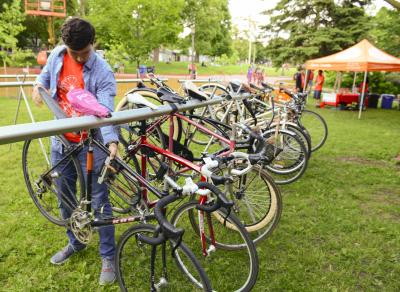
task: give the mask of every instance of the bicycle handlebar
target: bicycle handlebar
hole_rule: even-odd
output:
[[[164,242],[170,238],[180,242],[184,233],[184,229],[180,228],[177,228],[170,223],[165,217],[163,209],[169,204],[177,200],[179,196],[175,194],[164,197],[156,203],[154,210],[154,214],[157,220],[162,231],[157,237],[149,237],[142,234],[138,236],[140,240],[150,245],[158,245]]]
[[[232,207],[234,203],[225,196],[221,190],[220,190],[215,186],[205,182],[199,182],[197,184],[199,188],[207,188],[211,190],[217,197],[217,201],[212,205],[210,206],[202,205],[198,204],[196,207],[200,210],[210,213],[215,211],[221,208],[222,207],[227,209],[228,210]]]
[[[164,234],[169,238],[177,238],[181,237],[184,233],[184,229],[180,228],[177,228],[170,223],[166,218],[163,209],[168,205],[172,203],[177,200],[178,200],[179,196],[175,194],[174,194],[163,198],[159,200],[155,206],[154,210],[154,214],[162,229]]]

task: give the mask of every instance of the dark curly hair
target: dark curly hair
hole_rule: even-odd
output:
[[[65,45],[67,45],[70,49],[78,51],[83,49],[89,45],[94,43],[95,35],[95,29],[89,22],[77,17],[73,17],[68,19],[62,26],[61,31],[62,35],[62,39]]]

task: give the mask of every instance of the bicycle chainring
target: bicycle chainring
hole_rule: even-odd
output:
[[[93,233],[93,229],[91,223],[91,216],[89,212],[83,210],[78,208],[74,210],[70,218],[70,224],[71,230],[78,241],[86,245],[91,241]]]

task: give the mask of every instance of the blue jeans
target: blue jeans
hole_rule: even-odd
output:
[[[98,184],[97,180],[106,156],[98,147],[94,146],[93,157],[94,155],[92,182],[91,206],[96,218],[112,217],[112,209],[108,198],[109,193],[106,184]],[[72,162],[65,161],[56,168],[62,173],[62,179],[58,179],[56,183],[58,187],[64,196],[69,195],[68,202],[77,202],[74,196],[76,193],[76,186],[77,176],[75,168]],[[111,224],[110,226],[99,227],[99,232],[100,242],[99,251],[102,258],[114,259],[115,250],[115,228]],[[77,158],[80,164],[86,184],[86,157],[88,149],[88,146],[84,146],[84,148],[78,153]],[[79,242],[75,237],[69,228],[67,231],[67,235],[69,239],[69,243],[77,252],[85,247],[85,245]],[[53,165],[60,161],[64,156],[64,149],[56,149],[56,147],[52,147],[51,156],[52,163]],[[71,216],[71,208],[66,207],[65,203],[59,202],[61,215],[65,220]]]

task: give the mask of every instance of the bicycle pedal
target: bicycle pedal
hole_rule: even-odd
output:
[[[158,283],[154,285],[156,286],[155,287],[157,291],[161,288],[168,286],[168,282],[166,278],[165,277],[161,277]]]
[[[210,245],[208,249],[207,248],[208,257],[210,254],[211,253],[216,251],[216,249],[215,245]]]

